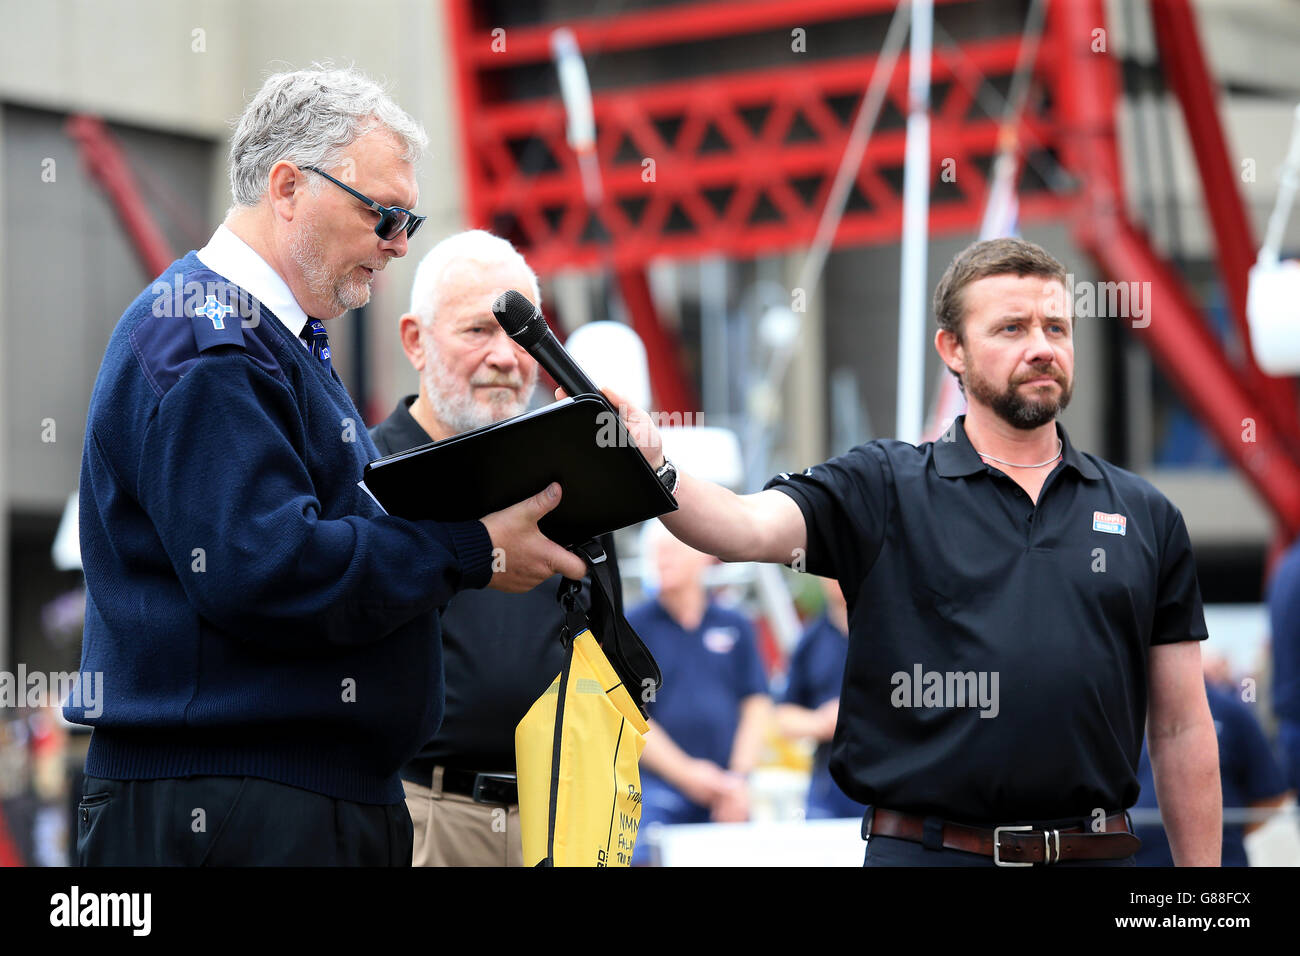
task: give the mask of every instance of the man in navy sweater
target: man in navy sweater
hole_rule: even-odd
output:
[[[438,611],[462,588],[524,591],[558,572],[581,577],[584,563],[540,534],[535,522],[559,502],[558,485],[481,521],[447,524],[389,518],[356,484],[377,452],[332,365],[324,322],[368,301],[373,274],[405,251],[419,222],[414,164],[428,139],[379,87],[356,71],[315,69],[271,76],[248,105],[232,138],[230,169],[234,205],[206,247],[175,262],[129,306],[111,337],[91,398],[82,467],[80,529],[88,596],[81,670],[103,674],[104,700],[99,717],[68,706],[68,719],[94,725],[78,824],[78,859],[83,865],[218,864],[410,864],[413,837],[398,770],[437,729],[444,709]]]

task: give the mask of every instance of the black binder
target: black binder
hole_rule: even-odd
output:
[[[611,406],[599,395],[578,395],[510,419],[371,462],[364,471],[365,486],[389,514],[405,518],[450,521],[474,521],[534,495],[555,480],[562,486],[561,503],[538,523],[542,533],[566,547],[677,509],[676,501],[661,484]]]

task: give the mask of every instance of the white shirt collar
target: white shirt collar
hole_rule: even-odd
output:
[[[287,284],[258,253],[223,224],[218,227],[206,246],[197,252],[197,256],[204,265],[254,296],[260,303],[272,312],[295,337],[300,337],[309,317],[296,300]]]

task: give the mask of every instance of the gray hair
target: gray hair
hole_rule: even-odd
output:
[[[540,286],[536,275],[524,258],[511,243],[484,230],[470,230],[451,235],[437,243],[422,259],[417,268],[411,289],[410,312],[418,316],[425,327],[430,324],[440,308],[440,285],[446,269],[456,262],[467,261],[485,265],[518,265],[529,277],[533,301],[540,307],[541,303]]]
[[[266,192],[269,174],[274,164],[285,159],[299,166],[313,165],[328,169],[336,164],[340,153],[359,137],[377,128],[389,129],[401,142],[404,162],[416,162],[429,142],[425,130],[392,100],[383,87],[353,68],[336,69],[318,62],[309,69],[274,74],[268,78],[237,120],[230,147],[230,182],[235,205],[257,206]],[[310,177],[313,192],[321,188],[319,177]]]

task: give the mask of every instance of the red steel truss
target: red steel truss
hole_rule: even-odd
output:
[[[494,32],[469,0],[447,0],[460,105],[467,207],[470,221],[511,237],[540,270],[613,264],[624,289],[639,287],[626,278],[656,257],[752,256],[807,247],[848,138],[853,110],[872,73],[875,56],[805,61],[595,92],[594,108],[605,199],[597,210],[587,207],[575,158],[565,142],[565,115],[557,97],[512,102],[499,94],[507,71],[547,64],[552,23]],[[1052,0],[1034,72],[1044,96],[1030,101],[1017,132],[1028,158],[1049,156],[1066,172],[1050,185],[1022,176],[1019,213],[1022,221],[1062,218],[1109,279],[1152,283],[1152,322],[1136,331],[1186,401],[1292,534],[1300,532],[1300,424],[1292,382],[1265,377],[1249,357],[1235,365],[1209,330],[1181,280],[1126,214],[1115,130],[1115,110],[1120,90],[1117,63],[1095,40],[1107,24],[1103,0]],[[936,47],[933,66],[931,156],[935,172],[929,225],[933,235],[974,232],[980,221],[988,189],[988,161],[998,149],[998,124],[973,102],[982,81],[1012,73],[1022,38],[1017,34]],[[1171,87],[1184,109],[1219,244],[1219,263],[1238,333],[1245,344],[1245,281],[1254,246],[1219,122],[1210,81],[1187,0],[1151,0],[1153,20]],[[605,56],[890,12],[893,0],[751,0],[745,3],[694,2],[569,23],[584,54]],[[904,131],[898,123],[879,125],[867,148],[848,208],[834,238],[837,245],[895,241],[900,232]],[[652,342],[648,348],[656,394],[686,400],[676,355]],[[884,114],[906,114],[907,58],[904,54],[890,82]],[[658,326],[647,296],[633,295],[627,304],[639,329]],[[952,158],[955,182],[944,182],[941,161]],[[1254,441],[1242,440],[1251,422]]]
[[[692,257],[720,253],[739,258],[799,248],[810,241],[849,136],[853,111],[869,80],[877,58],[870,56],[784,65],[598,93],[593,98],[606,201],[594,214],[584,199],[576,159],[565,141],[565,113],[558,99],[500,103],[487,93],[500,70],[548,61],[551,26],[508,29],[504,52],[492,53],[492,26],[475,20],[468,0],[453,0],[450,4],[458,67],[468,206],[471,221],[512,236],[538,270],[604,264],[611,254],[616,267],[642,267],[654,257]],[[964,44],[959,58],[938,51],[934,68],[932,148],[937,170],[930,225],[937,234],[970,231],[979,225],[988,188],[985,171],[1000,142],[998,121],[982,113],[972,99],[984,77],[1011,75],[1021,43],[1018,35]],[[605,54],[783,26],[892,9],[892,2],[686,3],[664,10],[570,24],[584,52]],[[900,126],[873,135],[857,177],[855,193],[835,241],[848,244],[893,240],[901,230],[901,173],[906,135]],[[1036,150],[1054,150],[1056,138],[1049,115],[1031,109],[1022,122],[1021,139]],[[1021,197],[1021,216],[1029,220],[1062,215],[1067,199],[1040,188]],[[893,74],[884,112],[906,113],[907,55]],[[941,180],[938,163],[951,158],[955,181]],[[543,157],[547,169],[528,169],[520,156]],[[648,181],[647,160],[654,160],[653,181]]]
[[[1230,361],[1177,274],[1127,215],[1116,143],[1115,116],[1120,87],[1117,64],[1109,56],[1098,56],[1090,42],[1094,30],[1105,25],[1104,0],[1080,0],[1051,5],[1048,22],[1058,35],[1070,38],[1057,64],[1060,115],[1067,132],[1064,157],[1067,166],[1080,171],[1083,190],[1072,214],[1075,237],[1112,280],[1151,282],[1151,320],[1147,328],[1134,329],[1188,405],[1274,512],[1283,533],[1292,538],[1300,531],[1300,435],[1295,428],[1295,400],[1292,384],[1265,376],[1252,364],[1243,368]],[[1167,45],[1168,32],[1157,30],[1166,69],[1200,80],[1181,84],[1193,92],[1182,103],[1185,113],[1216,113],[1215,102],[1198,99],[1212,89],[1196,41],[1187,0],[1154,0],[1155,21],[1175,24],[1182,43],[1174,49]],[[1233,231],[1217,233],[1221,270],[1240,270],[1243,284],[1254,250],[1233,174],[1218,180],[1204,176],[1219,164],[1201,159],[1203,182],[1213,222],[1237,221]],[[1228,161],[1217,115],[1187,120],[1194,152],[1219,150],[1223,165]],[[1244,314],[1244,290],[1240,300],[1231,292],[1232,305]]]
[[[739,259],[804,247],[810,242],[849,136],[853,114],[876,65],[874,55],[810,62],[791,55],[789,64],[599,92],[592,97],[605,200],[593,211],[584,196],[577,162],[565,139],[565,113],[557,98],[514,102],[497,95],[504,71],[547,64],[552,24],[496,31],[471,0],[447,0],[459,98],[467,205],[470,222],[511,238],[541,273],[560,267],[612,266],[625,293],[645,285],[631,276],[655,257],[693,258],[719,252]],[[934,234],[971,232],[978,228],[989,187],[986,173],[999,144],[999,124],[974,104],[975,93],[986,78],[1012,74],[1021,42],[1018,34],[963,44],[958,52],[938,50],[933,68],[931,153],[956,175],[948,182],[937,168],[929,219]],[[625,52],[892,12],[892,0],[749,0],[737,2],[696,2],[567,24],[587,56]],[[892,241],[900,232],[908,56],[903,55],[891,79],[882,115],[900,118],[891,128],[882,122],[869,143],[834,242],[844,244]],[[652,386],[662,411],[692,411],[691,389],[647,296],[625,298],[634,325],[646,338]],[[1069,200],[1038,181],[1022,183],[1020,214],[1025,221],[1064,216]],[[1049,113],[1034,103],[1020,123],[1019,140],[1031,155],[1055,154],[1056,134]],[[1040,63],[1052,57],[1050,44],[1040,51]]]
[[[88,171],[103,190],[113,207],[139,258],[146,276],[152,277],[161,273],[175,258],[169,244],[143,199],[127,158],[117,141],[103,120],[97,116],[78,114],[68,118],[66,129],[70,138],[78,145],[80,156]]]

